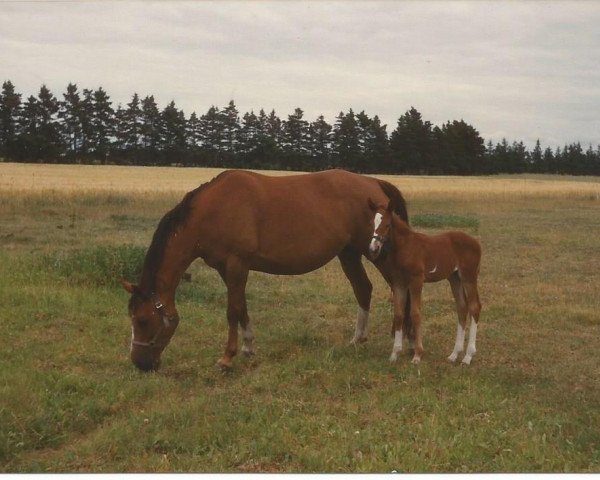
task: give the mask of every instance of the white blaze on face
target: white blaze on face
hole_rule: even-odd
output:
[[[381,242],[372,237],[369,249],[372,253],[377,253],[378,251],[381,247]],[[375,236],[378,229],[382,221],[382,214],[378,213],[375,214],[374,223],[374,228],[373,237]]]

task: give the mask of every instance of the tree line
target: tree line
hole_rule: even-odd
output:
[[[600,176],[600,147],[584,149],[578,142],[560,148],[542,148],[539,141],[531,151],[521,142],[485,142],[476,129],[462,120],[449,121],[439,127],[424,119],[413,106],[400,116],[395,129],[388,136],[387,127],[376,115],[372,117],[364,112],[340,112],[332,125],[321,115],[313,121],[306,120],[300,107],[282,120],[273,110],[267,114],[263,109],[240,114],[233,100],[225,107],[212,106],[200,117],[194,112],[188,116],[172,101],[161,110],[152,95],[141,97],[134,92],[129,103],[115,106],[104,88],[78,90],[77,84],[69,83],[60,100],[43,84],[36,96],[22,97],[10,81],[4,81],[0,97],[0,160],[20,162],[203,166],[234,168],[300,170],[304,171],[341,168],[364,173],[477,175],[481,174],[534,172]]]

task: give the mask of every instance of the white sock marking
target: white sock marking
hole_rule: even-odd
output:
[[[458,321],[457,326],[456,339],[453,351],[448,358],[453,363],[457,358],[459,353],[463,351],[464,347],[465,330]]]
[[[358,309],[356,323],[354,338],[353,337],[352,343],[355,343],[367,337],[368,319],[369,315],[369,311],[366,310],[359,306]]]
[[[393,348],[392,352],[390,356],[390,362],[396,362],[398,353],[402,351],[403,344],[403,337],[402,330],[396,330],[395,332]]]
[[[464,359],[463,357],[462,363],[469,365],[471,361],[473,356],[476,352],[476,342],[477,328],[477,324],[471,316],[471,323],[469,329],[469,339],[466,353]]]
[[[253,344],[254,336],[251,328],[249,324],[244,329],[242,326],[243,339],[243,343],[242,352],[247,353],[252,353],[253,351]]]

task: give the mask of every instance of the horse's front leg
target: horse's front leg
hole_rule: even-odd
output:
[[[392,352],[389,358],[390,362],[395,362],[403,347],[403,330],[405,306],[407,299],[407,290],[405,287],[397,285],[393,285],[392,289],[393,295],[393,324],[394,340]]]
[[[352,247],[348,246],[338,255],[343,271],[351,284],[358,304],[358,308],[354,335],[350,344],[358,344],[367,341],[369,311],[370,307],[372,290],[372,285],[367,275],[361,259],[361,254]]]
[[[422,338],[421,311],[421,299],[423,284],[423,279],[421,278],[412,280],[409,289],[411,300],[411,315],[414,327],[415,337],[415,349],[412,364],[419,364],[424,351]]]
[[[232,259],[227,262],[226,268],[219,270],[227,286],[227,296],[228,304],[227,308],[228,336],[226,347],[223,357],[219,360],[218,365],[224,368],[231,368],[233,363],[233,357],[237,354],[238,342],[238,325],[241,324],[244,330],[244,349],[252,351],[252,341],[253,337],[248,322],[248,318],[245,294],[245,290],[248,276],[248,269],[243,266],[243,264],[236,259]]]

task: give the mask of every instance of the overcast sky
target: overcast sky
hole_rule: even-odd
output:
[[[340,111],[364,111],[371,116],[377,114],[392,132],[399,117],[413,105],[426,119],[437,125],[460,118],[474,126],[486,140],[524,140],[530,147],[538,137],[544,147],[576,142],[600,144],[600,1],[578,2],[507,1],[491,2],[258,1],[232,2],[27,2],[0,2],[0,81],[10,79],[24,96],[37,93],[44,82],[60,99],[69,81],[77,84],[79,89],[105,87],[115,105],[128,103],[132,94],[154,95],[161,109],[172,99],[188,116],[193,110],[202,115],[212,105],[223,106],[233,98],[241,113],[262,107],[284,118],[300,106],[309,122],[322,113],[331,124]]]

